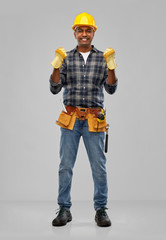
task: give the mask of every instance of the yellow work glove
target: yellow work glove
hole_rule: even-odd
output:
[[[62,65],[63,61],[66,57],[67,56],[66,52],[64,48],[61,47],[59,48],[55,51],[55,58],[51,63],[52,66],[57,69],[60,69]]]
[[[114,49],[110,48],[107,48],[104,53],[103,55],[107,64],[107,67],[111,70],[115,69],[117,66],[115,60],[115,53]]]

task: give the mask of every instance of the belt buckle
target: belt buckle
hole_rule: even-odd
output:
[[[87,113],[87,109],[85,108],[79,108],[79,114],[80,112],[79,116],[79,120],[85,120],[86,115]]]
[[[88,110],[85,108],[80,108],[79,110],[82,112],[86,112]]]

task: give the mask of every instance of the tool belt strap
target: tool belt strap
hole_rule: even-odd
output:
[[[76,112],[77,116],[77,117],[79,120],[83,120],[87,119],[88,114],[92,114],[96,117],[97,117],[102,113],[102,109],[100,108],[82,108],[70,106],[65,106],[66,108],[67,113],[70,114]]]

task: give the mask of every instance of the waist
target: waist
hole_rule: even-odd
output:
[[[67,113],[70,114],[74,112],[76,112],[77,116],[78,119],[79,117],[79,120],[83,120],[87,119],[88,114],[92,114],[96,117],[98,117],[102,112],[102,108],[85,108],[79,107],[69,106],[65,106]]]

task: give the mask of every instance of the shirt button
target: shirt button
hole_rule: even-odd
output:
[[[83,66],[84,68],[84,65]]]
[[[85,98],[82,99],[85,100]]]
[[[83,76],[86,77],[86,75]]]
[[[84,87],[83,87],[84,89],[86,88]]]

